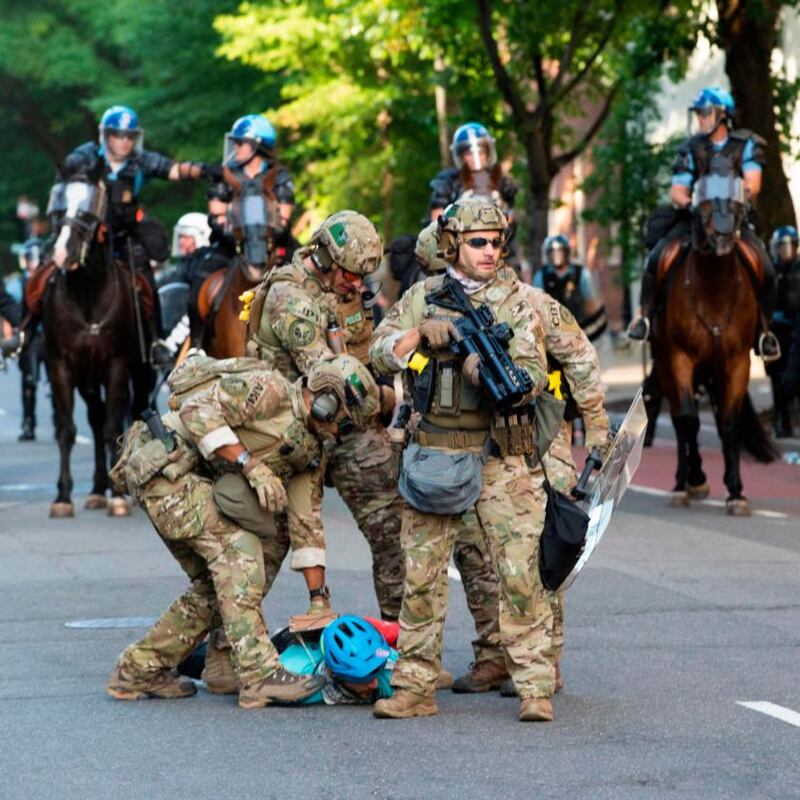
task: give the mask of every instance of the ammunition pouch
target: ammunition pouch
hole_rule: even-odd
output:
[[[256,493],[243,475],[239,472],[224,473],[213,482],[213,497],[220,511],[244,529],[264,538],[275,535],[276,531],[273,514],[260,506]]]
[[[529,406],[525,406],[516,410],[516,412],[499,413],[494,416],[492,421],[491,436],[499,449],[500,457],[526,455],[531,455],[534,451],[534,428]]]

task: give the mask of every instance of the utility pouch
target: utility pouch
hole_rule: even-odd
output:
[[[439,416],[450,416],[455,417],[460,414],[461,376],[461,367],[459,361],[436,361],[437,371],[432,409],[433,413]]]
[[[128,488],[128,493],[134,495],[149,481],[161,472],[166,466],[179,458],[182,451],[176,450],[169,452],[161,439],[151,439],[132,453],[124,470],[125,481]]]
[[[567,404],[564,400],[560,400],[548,392],[543,392],[536,397],[533,404],[533,415],[535,423],[535,450],[540,454],[545,454],[558,433],[564,418],[565,411]]]
[[[499,449],[501,457],[524,455],[531,455],[534,451],[534,431],[533,422],[529,415],[529,407],[524,407],[517,410],[517,413],[497,414],[493,417],[491,435]]]
[[[420,373],[414,376],[412,392],[412,403],[414,411],[425,414],[430,410],[433,400],[435,385],[436,361],[430,358]]]
[[[213,483],[213,497],[220,511],[243,528],[263,538],[276,535],[276,531],[273,513],[261,507],[256,494],[244,476],[240,473],[229,472],[218,477]]]
[[[403,454],[402,465],[398,486],[399,493],[410,506],[421,512],[442,515],[460,514],[473,506],[480,497],[483,484],[483,467],[487,459],[491,441],[488,437],[482,451],[477,452],[470,450],[457,451],[422,446],[415,442],[409,443]]]
[[[173,482],[177,480],[196,468],[199,463],[199,456],[197,450],[187,444],[176,436],[178,443],[176,451],[178,455],[177,459],[166,465],[162,470],[163,477],[167,480]]]
[[[146,425],[140,420],[136,420],[121,438],[121,451],[118,459],[109,472],[109,479],[114,490],[122,494],[131,494],[127,483],[126,470],[129,460],[136,449],[151,437]]]
[[[585,542],[590,517],[577,505],[566,496],[554,489],[545,478],[544,486],[547,496],[546,514],[539,549],[539,569],[543,584],[549,591],[557,591],[570,574],[580,558]]]

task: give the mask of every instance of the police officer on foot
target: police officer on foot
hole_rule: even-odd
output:
[[[437,714],[434,687],[439,671],[447,589],[447,566],[463,514],[473,508],[500,583],[499,629],[507,664],[521,698],[520,719],[524,721],[551,720],[555,675],[551,644],[552,611],[539,575],[537,555],[545,510],[541,473],[532,471],[533,430],[526,402],[545,388],[547,370],[540,323],[513,274],[497,274],[507,225],[505,214],[488,200],[464,200],[449,206],[439,220],[439,250],[449,264],[447,272],[414,285],[391,310],[375,332],[370,352],[374,367],[387,375],[405,369],[415,355],[428,361],[415,380],[412,395],[420,420],[404,456],[400,485],[408,505],[403,514],[401,535],[406,557],[406,574],[398,646],[400,655],[392,680],[396,695],[376,703],[374,712],[377,717],[402,718]],[[498,405],[491,397],[484,367],[477,355],[457,355],[461,332],[455,326],[469,316],[464,303],[500,324],[505,323],[514,335],[507,340],[510,371],[524,394],[512,405]]]

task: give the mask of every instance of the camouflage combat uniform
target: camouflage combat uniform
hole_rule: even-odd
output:
[[[313,538],[319,531],[306,522],[318,481],[319,444],[305,426],[307,415],[301,388],[251,359],[231,359],[217,362],[219,374],[170,398],[171,411],[163,417],[164,426],[178,435],[177,463],[191,467],[177,478],[168,465],[139,485],[128,480],[128,490],[138,499],[167,547],[191,580],[191,585],[164,613],[143,639],[127,647],[117,661],[129,673],[142,676],[177,666],[221,620],[232,650],[241,686],[253,685],[270,674],[278,665],[278,655],[268,636],[261,608],[262,599],[284,557],[291,534],[293,549],[292,566],[297,569],[324,558],[324,542]],[[280,525],[278,534],[257,536],[220,512],[213,496],[214,451],[223,445],[240,443],[284,481],[288,499],[288,528]],[[143,423],[134,423],[123,456],[127,464],[139,449],[154,443]]]
[[[371,314],[364,309],[361,297],[344,298],[326,289],[306,263],[310,250],[302,249],[296,252],[291,263],[273,270],[252,302],[248,334],[247,353],[262,360],[268,368],[277,370],[291,380],[306,374],[314,364],[334,356],[326,334],[329,321],[335,320],[342,332],[346,351],[368,365],[369,342],[373,327]],[[396,459],[387,432],[377,416],[365,430],[341,437],[341,442],[327,449],[327,475],[352,513],[371,550],[373,562],[373,581],[381,613],[386,619],[398,618],[402,596],[404,564],[399,535],[403,503],[396,490]],[[316,524],[322,528],[320,503]]]
[[[609,422],[603,406],[604,394],[596,352],[571,313],[543,291],[529,286],[521,286],[522,290],[542,321],[544,333],[544,346],[548,356],[560,366],[580,412],[586,419],[588,449],[603,445],[608,441]],[[478,636],[473,645],[476,664],[486,661],[503,662],[503,654],[499,644],[497,579],[474,516],[468,513],[464,517],[454,548],[454,562],[459,571]],[[564,421],[544,457],[544,464],[548,479],[555,489],[567,495],[576,483],[576,468],[571,451],[571,424]],[[556,663],[560,660],[563,644],[563,593],[548,592],[553,614],[552,644]]]
[[[538,573],[538,549],[545,509],[541,470],[531,470],[531,461],[522,455],[499,456],[491,453],[483,469],[483,488],[473,511],[501,586],[498,613],[500,636],[508,667],[522,699],[551,696],[554,690],[554,669],[550,641],[552,612]],[[447,600],[447,564],[462,523],[462,516],[423,513],[408,506],[404,512],[401,535],[406,557],[406,578],[398,646],[401,656],[394,670],[393,686],[431,697],[440,667],[441,644]],[[530,373],[536,395],[546,387],[546,359],[544,350],[542,322],[525,297],[525,289],[512,274],[497,275],[469,296],[474,306],[484,303],[491,309],[497,322],[507,322],[514,332],[508,351],[515,364]],[[385,375],[406,368],[411,354],[400,360],[393,352],[394,344],[407,332],[428,318],[451,319],[459,314],[428,303],[425,295],[443,285],[445,276],[433,276],[413,286],[389,312],[374,334],[370,352],[373,365]],[[422,419],[434,429],[452,431],[444,434],[414,433],[419,444],[450,450],[481,449],[481,442],[489,435],[493,412],[484,397],[454,414],[443,411],[439,394],[430,409],[422,412]],[[443,364],[453,358],[449,350],[431,351],[424,343],[417,352]]]

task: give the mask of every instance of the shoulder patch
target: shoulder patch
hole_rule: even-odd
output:
[[[306,346],[314,340],[315,336],[315,327],[308,321],[301,319],[297,319],[290,324],[288,331],[288,336],[291,343],[297,346]]]
[[[220,383],[220,388],[224,390],[227,394],[233,397],[239,397],[243,396],[247,393],[249,386],[248,382],[240,377],[234,376],[228,376],[230,377],[223,378]]]

